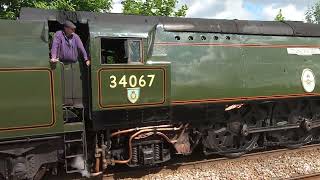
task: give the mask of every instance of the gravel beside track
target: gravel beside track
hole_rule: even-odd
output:
[[[222,180],[237,179],[243,180],[270,179],[302,179],[304,175],[320,173],[320,145],[312,145],[304,148],[292,150],[278,150],[265,153],[258,153],[235,159],[221,159],[210,161],[210,160],[192,164],[191,162],[174,168],[170,167],[164,168],[158,172],[134,178],[125,178],[128,179],[133,179],[156,180],[164,179],[177,180],[202,179]]]

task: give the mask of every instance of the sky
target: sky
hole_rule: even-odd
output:
[[[305,13],[308,8],[314,4],[318,0],[179,0],[178,6],[181,6],[183,4],[187,4],[189,8],[187,13],[187,17],[201,18],[222,19],[230,19],[253,20],[273,20],[278,13],[281,8],[283,13],[286,20],[299,21],[305,21]],[[112,12],[117,13],[121,13],[122,11],[121,0],[113,0],[114,2],[113,8]]]

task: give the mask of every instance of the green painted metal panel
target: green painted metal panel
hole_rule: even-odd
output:
[[[137,26],[136,24],[130,23],[114,23],[110,24],[105,21],[97,21],[89,23],[91,36],[96,37],[102,36],[109,37],[115,37],[113,38],[120,37],[125,38],[129,37],[146,38],[148,37],[148,34],[151,29],[154,28],[154,25],[145,25]]]
[[[178,104],[208,102],[215,102],[238,101],[254,99],[283,98],[310,96],[320,96],[320,90],[318,84],[312,93],[306,93],[302,87],[301,76],[303,69],[307,68],[312,69],[316,77],[316,82],[320,82],[319,70],[320,62],[318,61],[319,55],[302,56],[300,55],[288,54],[287,48],[319,48],[320,38],[264,36],[209,33],[175,32],[167,32],[162,30],[158,30],[156,36],[151,58],[146,62],[158,62],[165,61],[171,64],[171,99],[173,104]]]
[[[135,106],[146,106],[150,105],[154,106],[161,105],[165,104],[166,100],[166,69],[161,67],[150,67],[137,66],[133,67],[109,67],[101,68],[98,72],[98,78],[99,86],[98,90],[99,106],[101,108],[114,108]]]
[[[94,111],[109,110],[107,109],[132,108],[162,106],[169,105],[170,99],[170,90],[171,86],[170,81],[170,65],[163,64],[157,65],[146,65],[142,63],[136,64],[101,64],[100,55],[100,38],[93,36],[91,40],[92,63],[91,68],[92,92],[92,108]],[[135,92],[139,93],[139,97],[137,101],[131,102],[127,92],[132,92],[130,88],[139,88],[134,90]],[[130,76],[131,78],[131,86],[130,83]],[[155,78],[152,78],[153,74]],[[152,80],[152,84],[149,86]],[[114,81],[116,85],[115,87]]]
[[[244,88],[244,73],[243,69],[242,48],[230,48],[209,46],[210,43],[215,43],[216,39],[212,38],[207,40],[204,45],[190,44],[193,43],[204,43],[200,38],[201,38],[199,33],[178,33],[181,39],[178,43],[183,45],[174,44],[176,45],[156,43],[154,49],[152,57],[149,61],[167,61],[171,63],[171,77],[172,90],[171,95],[173,101],[206,100],[204,99],[213,98],[235,97],[239,96],[234,92],[241,92]],[[168,42],[173,40],[169,37],[175,37],[177,33],[165,32],[166,36],[161,36],[162,40],[158,37],[157,42]],[[240,37],[235,35],[229,35],[232,39],[230,42],[224,38],[220,41],[237,44],[240,43]],[[188,40],[189,36],[194,37],[194,40]],[[160,35],[164,35],[164,33],[158,32]],[[219,34],[218,39],[222,38]]]
[[[0,20],[0,36],[1,40],[0,47],[0,55],[1,59],[0,64],[1,67],[29,67],[33,66],[40,67],[48,67],[49,51],[48,44],[45,40],[46,28],[46,24],[43,22],[34,22],[18,21],[4,20]]]
[[[245,70],[246,72],[244,78],[246,81],[246,91],[243,92],[243,96],[296,96],[303,96],[305,93],[302,85],[301,78],[303,70],[307,68],[311,69],[315,75],[317,82],[320,82],[320,68],[319,55],[301,56],[294,54],[288,54],[288,45],[302,46],[309,45],[316,45],[320,43],[320,39],[316,38],[301,38],[266,36],[245,36],[242,41],[246,44],[262,44],[283,45],[285,46],[273,47],[270,46],[261,48],[244,48],[244,54]],[[320,93],[320,87],[316,85],[314,93]]]
[[[62,67],[59,64],[52,68],[49,63],[49,51],[48,44],[45,40],[46,29],[47,25],[43,22],[34,22],[14,21],[0,20],[0,80],[1,84],[0,95],[0,139],[21,137],[37,135],[54,134],[63,132],[62,103],[61,80],[61,71]]]
[[[52,75],[50,69],[0,69],[0,81],[2,85],[0,97],[1,116],[0,131],[22,129],[27,128],[50,127],[54,125],[56,120],[54,112],[55,112],[53,92],[54,91]],[[28,86],[28,84],[37,84],[36,88],[33,86]]]

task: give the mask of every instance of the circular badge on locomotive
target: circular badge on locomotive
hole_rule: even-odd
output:
[[[311,69],[304,69],[302,73],[301,79],[303,88],[304,88],[305,92],[306,92],[310,93],[314,91],[316,82],[315,83],[315,78],[314,74]]]

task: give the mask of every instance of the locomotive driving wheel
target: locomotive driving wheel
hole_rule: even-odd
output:
[[[231,158],[238,157],[250,151],[256,147],[259,137],[260,133],[252,134],[247,134],[246,130],[249,128],[258,128],[262,126],[262,111],[257,108],[259,107],[248,106],[240,109],[236,109],[229,111],[225,112],[225,122],[217,123],[213,125],[212,129],[208,130],[208,134],[204,140],[204,146],[211,151],[209,152],[205,150],[205,153],[209,154],[213,153],[222,155]]]
[[[275,106],[273,114],[274,114],[273,119],[273,124],[276,126],[281,126],[298,125],[301,127],[296,129],[283,130],[281,131],[268,133],[267,136],[271,137],[272,141],[280,145],[290,148],[296,148],[300,147],[304,145],[312,140],[312,135],[309,128],[308,128],[312,122],[311,104],[307,101],[297,101],[295,102],[287,102],[279,103]]]

